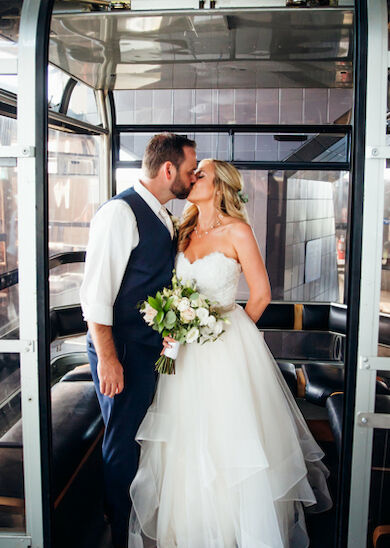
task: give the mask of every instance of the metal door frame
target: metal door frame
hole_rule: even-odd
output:
[[[50,391],[50,338],[48,276],[47,161],[48,108],[47,101],[47,76],[49,32],[53,0],[24,0],[20,18],[17,68],[18,78],[18,111],[17,115],[18,141],[16,147],[0,147],[0,156],[18,165],[18,229],[19,251],[19,306],[20,334],[18,340],[0,340],[0,352],[20,354],[20,365],[23,437],[23,457],[26,528],[25,533],[14,533],[0,534],[0,547],[9,548],[25,546],[36,548],[51,545],[52,527],[51,464],[51,414]]]
[[[355,43],[355,115],[352,196],[352,219],[350,245],[350,281],[348,295],[349,310],[347,332],[346,376],[341,476],[340,481],[338,547],[365,548],[367,543],[373,433],[373,428],[390,428],[390,416],[375,413],[376,371],[390,371],[390,358],[378,358],[379,313],[381,280],[381,266],[383,230],[384,180],[385,159],[390,157],[390,147],[386,147],[387,75],[388,63],[388,17],[386,0],[362,0],[357,3]]]

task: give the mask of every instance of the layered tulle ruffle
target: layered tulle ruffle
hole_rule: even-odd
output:
[[[226,548],[305,547],[309,545],[302,506],[314,511],[324,511],[332,505],[326,482],[328,471],[321,461],[324,454],[313,438],[262,336],[243,310],[237,306],[230,314],[231,322],[223,336],[214,343],[186,345],[181,348],[176,363],[176,375],[160,377],[155,398],[137,434],[141,449],[140,467],[130,489],[133,505],[130,522],[129,548],[143,548],[156,545],[160,548]]]

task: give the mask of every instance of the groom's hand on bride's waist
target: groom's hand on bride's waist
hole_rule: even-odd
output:
[[[120,362],[116,359],[110,360],[98,360],[97,370],[100,386],[100,391],[102,394],[112,398],[123,391],[124,385],[124,381],[123,368]]]

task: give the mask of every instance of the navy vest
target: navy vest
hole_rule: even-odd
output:
[[[113,327],[113,338],[125,342],[129,340],[152,346],[162,346],[162,336],[147,325],[136,305],[142,301],[146,300],[148,296],[153,296],[160,290],[171,283],[172,274],[177,248],[177,238],[172,240],[169,231],[165,225],[155,214],[143,199],[132,187],[112,198],[124,200],[131,208],[136,218],[139,235],[139,245],[131,252],[119,292],[114,304]]]

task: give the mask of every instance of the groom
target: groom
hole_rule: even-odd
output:
[[[174,198],[186,198],[196,180],[194,173],[196,166],[195,142],[179,135],[166,133],[153,136],[144,153],[142,179],[101,207],[92,221],[86,257],[85,272],[80,294],[84,317],[88,323],[87,348],[93,378],[105,425],[103,444],[104,477],[107,511],[111,524],[114,548],[127,548],[130,507],[129,486],[136,473],[139,457],[139,446],[134,440],[138,428],[153,398],[156,379],[154,366],[162,347],[161,336],[145,324],[136,304],[170,284],[176,251],[176,237],[170,216],[163,204]]]

